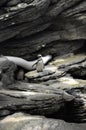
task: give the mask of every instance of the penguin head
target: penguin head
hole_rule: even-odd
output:
[[[42,57],[42,55],[40,54],[38,54],[38,58]]]

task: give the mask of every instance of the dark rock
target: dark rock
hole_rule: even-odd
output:
[[[62,0],[23,0],[19,1],[13,0],[4,0],[0,2],[0,54],[16,56],[19,56],[23,58],[31,60],[36,58],[37,54],[40,53],[44,56],[50,53],[54,57],[65,55],[70,53],[74,53],[81,52],[86,53],[86,50],[80,48],[85,48],[86,34],[86,0],[66,0],[68,1]],[[1,116],[5,116],[15,111],[25,111],[32,114],[37,114],[49,116],[51,117],[54,113],[53,119],[54,117],[59,118],[62,114],[62,118],[66,120],[78,122],[86,122],[86,97],[85,95],[86,81],[80,80],[75,79],[67,74],[71,74],[73,76],[78,76],[81,78],[86,76],[86,58],[79,57],[79,58],[74,60],[68,59],[72,61],[71,62],[67,60],[60,64],[57,62],[56,67],[62,72],[60,75],[55,73],[50,75],[45,76],[41,74],[40,81],[45,81],[39,84],[34,84],[18,82],[14,80],[14,72],[16,69],[16,65],[6,59],[2,62],[0,61],[1,74],[0,75],[0,89],[12,89],[10,90],[0,90],[0,104]],[[60,128],[57,127],[58,122],[56,120],[55,128],[52,121],[48,122],[48,128],[53,129],[75,129],[77,130],[86,129],[85,125],[78,124],[78,127],[74,124],[71,125],[61,121]],[[18,124],[18,128],[16,125],[16,128],[12,127],[14,130],[25,129],[29,129],[26,127],[30,127],[27,123],[24,126],[23,122],[22,124]],[[37,122],[33,121],[30,125],[31,125],[31,129],[35,129],[37,124],[41,127],[40,124],[41,120]],[[7,122],[4,127],[4,124],[0,124],[1,130],[2,130],[8,127],[9,130],[11,125],[7,125]],[[4,122],[11,120],[7,118]],[[44,121],[44,130],[46,126],[47,127]],[[64,89],[66,91],[61,91],[60,89]],[[80,90],[77,93],[76,90]],[[15,119],[17,123],[18,120]],[[23,90],[21,91],[18,90]]]
[[[81,65],[79,64],[80,65],[75,65],[69,68],[68,73],[70,73],[73,77],[77,78],[86,79],[86,66]]]
[[[58,56],[66,54],[70,52],[74,52],[81,48],[83,45],[86,38],[86,28],[85,30],[86,25],[85,14],[84,15],[85,7],[85,0],[83,2],[80,0],[68,0],[65,4],[65,0],[58,0],[60,1],[54,0],[55,1],[49,0],[36,0],[38,1],[32,0],[26,0],[20,2],[26,2],[27,4],[28,5],[23,7],[23,3],[20,8],[16,7],[15,6],[16,10],[12,8],[7,8],[9,7],[4,8],[7,12],[0,16],[0,44],[1,46],[0,53],[6,55],[21,56],[22,58],[29,59],[35,58],[37,54],[41,52],[43,55],[47,54],[51,54],[55,56]],[[10,1],[8,2],[12,2],[14,1]],[[65,50],[64,47],[64,45],[65,46]],[[20,46],[21,43],[21,48]]]
[[[24,91],[20,92],[22,91],[5,90],[0,90],[0,108],[1,112],[3,110],[9,110],[10,112],[13,111],[18,111],[22,110],[25,111],[29,110],[27,111],[32,114],[47,115],[53,114],[54,112],[58,112],[59,109],[64,106],[66,102],[69,102],[75,98],[72,95],[68,94],[64,91],[63,90],[59,90],[52,88],[52,89],[48,87],[45,90],[45,86],[43,87],[42,85],[42,89],[40,88],[41,89],[36,89],[36,86],[35,89],[37,90],[30,91]],[[29,90],[29,88],[27,89]],[[32,88],[33,90],[33,87]]]
[[[0,115],[0,117],[3,117],[9,115],[11,112],[8,110],[1,110]]]
[[[8,1],[6,0],[1,0],[0,2],[0,6],[2,6]]]
[[[56,42],[52,42],[52,41],[54,37],[53,35],[51,35],[51,39],[48,39],[49,35],[47,35],[45,34],[46,39],[45,37],[43,41],[43,36],[38,36],[41,38],[37,38],[37,36],[34,40],[34,36],[31,40],[30,42],[28,38],[27,41],[25,39],[25,43],[23,40],[15,41],[10,41],[12,40],[2,43],[1,42],[1,47],[2,49],[0,51],[1,54],[8,55],[20,56],[28,60],[29,59],[33,60],[35,57],[36,59],[36,57],[39,52],[40,55],[40,53],[44,55],[50,54],[54,56],[55,58],[55,56],[59,56],[72,52],[74,52],[79,49],[83,46],[83,42],[79,42],[75,41],[71,42],[72,41],[68,42],[62,42],[58,41],[58,43]],[[6,47],[11,52],[9,54],[9,51],[6,51],[5,50]],[[11,43],[13,43],[12,47],[11,45],[10,47]],[[55,36],[56,40],[57,38],[57,36]],[[21,49],[20,46],[20,42],[21,44]],[[37,40],[40,39],[39,41]],[[23,48],[25,47],[26,49]],[[14,51],[12,51],[10,50],[13,50]],[[29,41],[29,45],[28,43]],[[65,49],[64,47],[65,45]],[[18,52],[17,50],[18,48]],[[49,43],[50,42],[52,43]]]
[[[7,4],[5,5],[8,6],[14,6],[20,3],[22,1],[20,0],[8,0]]]
[[[62,69],[63,69],[68,73],[69,73],[75,78],[77,78],[86,79],[85,76],[86,78],[86,56],[85,56],[81,58],[80,57],[74,61],[72,62],[73,61],[69,62],[65,63],[66,64],[61,65],[57,68]]]
[[[79,89],[75,88],[73,89],[72,87],[69,91],[70,95],[71,93],[74,97],[75,96],[74,102],[72,102],[69,104],[67,104],[67,108],[69,109],[72,108],[71,111],[68,112],[69,117],[69,121],[71,118],[71,121],[78,122],[86,122],[86,108],[85,110],[86,102],[86,89],[85,91],[86,87],[86,86],[82,88],[77,88]]]
[[[86,1],[82,1],[78,0],[75,2],[77,2],[77,6],[72,7],[72,10],[71,8],[67,10],[64,12],[63,13],[64,16],[68,17],[69,16],[74,16],[72,15],[77,16],[77,13],[78,15],[81,11],[82,12],[86,11]]]
[[[16,65],[12,62],[9,61],[6,57],[2,56],[0,58],[0,73],[1,71],[0,77],[1,75],[0,80],[1,82],[3,87],[7,87],[5,86],[10,85],[14,83],[14,73],[16,69]]]
[[[62,72],[66,72],[65,76],[61,77],[56,77],[56,79],[51,78],[52,74],[49,78],[48,76],[48,80],[49,81],[45,81],[39,84],[31,83],[15,82],[15,84],[12,84],[5,87],[3,87],[9,89],[7,90],[0,90],[0,109],[2,112],[1,117],[13,113],[11,112],[20,111],[24,111],[31,114],[35,114],[44,115],[48,117],[64,119],[64,120],[74,122],[86,122],[86,107],[85,109],[86,101],[86,95],[85,97],[86,89],[86,81],[80,80],[76,80],[69,76],[67,73],[70,67],[71,68],[75,66],[73,65],[83,65],[85,68],[85,55],[80,55],[74,56],[76,55],[70,55],[70,59],[69,57],[64,58],[64,60],[62,59],[57,59],[57,61],[63,60],[61,61],[63,62],[58,64],[59,65],[60,64],[61,66],[62,67],[62,63],[63,64],[64,67],[60,68]],[[41,78],[42,79],[47,77],[43,74],[50,74],[48,73],[42,73],[37,76],[40,76]],[[53,60],[53,64],[59,62],[54,61]],[[50,71],[48,70],[48,72],[52,72]]]
[[[30,3],[34,1],[35,0],[22,0],[22,2],[25,2],[29,4]]]

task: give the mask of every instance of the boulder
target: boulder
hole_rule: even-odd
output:
[[[86,126],[86,124],[84,123],[80,124],[74,123],[68,123],[64,121],[60,120],[50,119],[48,119],[44,117],[36,116],[32,116],[27,114],[21,113],[16,113],[12,115],[7,117],[2,120],[1,119],[0,126],[0,130],[9,130],[7,129],[16,130],[20,130],[18,129],[23,130],[29,130],[27,129],[31,130],[35,130],[35,129],[39,130],[43,129],[44,130],[49,130],[47,129],[52,130],[59,130],[57,129],[66,130],[64,129],[68,130],[70,129],[72,130],[76,129],[74,130],[85,130]]]

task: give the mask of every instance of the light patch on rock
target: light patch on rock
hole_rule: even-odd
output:
[[[28,120],[32,120],[30,119],[34,120],[41,119],[40,117],[36,116],[24,115],[26,114],[20,113],[15,113],[17,114],[13,114],[12,116],[7,116],[6,118],[1,121],[1,123],[7,123],[11,122],[9,123],[14,122],[12,123],[16,122]]]
[[[44,72],[39,72],[39,74],[36,70],[27,72],[25,75],[25,77],[27,77],[29,79],[37,78],[50,75],[56,72],[57,71],[57,67],[53,66],[45,66],[45,67],[43,71]]]
[[[42,95],[40,96],[44,95],[43,96],[47,94],[48,95],[50,93],[45,92],[47,93],[43,92],[45,93],[41,92],[37,92],[23,91],[24,92],[9,90],[11,91],[7,90],[0,90],[0,94],[4,94],[10,96],[20,98],[18,97],[26,98],[24,97],[29,98],[29,96],[37,96]],[[52,94],[51,93],[51,95],[52,95]]]
[[[65,61],[64,59],[56,59],[56,60],[50,63],[50,65],[55,65],[59,63],[61,63]]]
[[[36,95],[42,94],[43,93],[31,92],[26,91],[28,92],[25,91],[24,93],[24,91],[22,92],[10,90],[11,91],[7,90],[6,91],[4,90],[0,90],[0,94],[4,94],[17,97],[25,96]]]
[[[85,54],[79,54],[75,55],[71,54],[67,57],[65,57],[56,59],[49,64],[53,65],[57,65],[57,66],[67,63],[71,63],[77,61],[75,60],[79,60],[85,58],[86,56]]]
[[[78,85],[79,83],[79,82],[72,78],[68,77],[63,77],[57,80],[65,84],[74,85]]]
[[[44,70],[50,70],[55,72],[57,69],[57,67],[53,66],[49,66],[49,65],[45,67]]]
[[[21,3],[17,5],[19,8],[25,8],[29,5],[26,3]]]
[[[0,20],[4,19],[4,16],[0,16]]]

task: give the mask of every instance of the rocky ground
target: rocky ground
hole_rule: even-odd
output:
[[[35,129],[39,130],[43,129],[44,130],[49,130],[47,129],[52,130],[60,130],[58,129],[66,130],[64,129],[68,130],[70,129],[72,130],[76,129],[77,130],[81,130],[81,129],[85,130],[86,126],[86,124],[81,123],[83,124],[66,123],[65,121],[52,119],[47,119],[44,117],[36,116],[32,116],[27,114],[21,113],[17,113],[15,114],[11,115],[13,116],[9,116],[4,119],[0,122],[0,130],[10,130],[8,129],[15,130],[20,130],[18,129],[25,130],[29,130],[27,129],[32,130],[37,130]]]
[[[71,128],[71,130],[75,128],[76,129],[78,130],[82,128],[84,130],[86,119],[86,86],[86,81],[85,79],[86,75],[85,71],[86,63],[86,55],[82,54],[79,54],[75,55],[70,55],[60,58],[56,59],[56,58],[47,65],[44,67],[48,69],[46,69],[42,72],[37,73],[35,70],[28,71],[24,73],[25,77],[23,80],[16,79],[12,80],[10,78],[14,72],[15,68],[9,70],[9,64],[11,69],[14,65],[15,64],[9,61],[8,68],[6,63],[7,63],[6,59],[5,58],[5,64],[2,64],[1,69],[5,68],[6,65],[5,73],[2,73],[1,84],[0,82],[1,87],[0,94],[0,120],[1,118],[0,126],[0,130],[5,130],[7,125],[9,130],[11,128],[10,124],[12,120],[12,122],[13,128],[11,129],[15,130],[20,128],[21,130],[23,129],[27,130],[29,126],[31,130],[32,129],[36,129],[35,127],[40,130],[42,128],[47,130],[50,127],[51,129],[59,129],[60,126],[62,130],[63,129],[65,128],[67,129]],[[38,120],[41,120],[38,118],[42,118],[39,126]],[[53,125],[51,128],[51,121],[54,125],[54,121],[55,122],[55,126]],[[40,115],[40,117],[32,116],[31,115]],[[23,122],[25,128],[21,127]],[[6,78],[7,80],[12,82],[6,82]],[[47,117],[45,118],[41,117],[43,116]],[[16,124],[15,126],[15,122],[19,122]],[[49,123],[46,123],[46,119],[47,121]],[[73,122],[71,123],[66,123],[68,122]],[[73,124],[76,123],[78,124]]]
[[[66,0],[68,1],[62,0],[3,0],[0,4],[0,54],[5,56],[0,56],[0,130],[42,130],[60,130],[58,129],[67,130],[86,130],[86,44],[85,46],[86,38],[86,4],[85,0]],[[28,61],[32,63],[36,59],[38,54],[42,54],[42,56],[50,55],[52,58],[45,66],[43,72],[38,72],[34,69],[28,70],[11,61],[7,59],[7,56],[14,56],[23,58]]]

